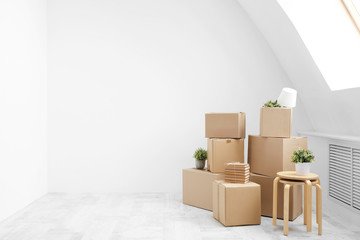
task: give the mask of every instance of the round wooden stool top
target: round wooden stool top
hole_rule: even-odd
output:
[[[312,180],[316,180],[318,179],[318,175],[313,173],[310,173],[310,174],[306,176],[302,176],[296,175],[296,172],[294,171],[281,171],[283,172],[278,172],[277,175],[280,179],[285,179],[299,181]]]

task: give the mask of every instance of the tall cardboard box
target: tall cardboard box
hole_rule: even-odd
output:
[[[225,163],[234,162],[239,162],[244,163],[244,139],[220,139],[212,138],[208,139],[207,146],[208,156],[207,165],[207,169],[212,172],[217,173],[221,173],[225,171]]]
[[[257,183],[261,186],[261,215],[263,216],[272,217],[273,197],[273,183],[274,177],[270,177],[258,174],[250,173],[250,181]],[[302,185],[295,185],[290,188],[289,207],[289,220],[295,220],[298,216],[302,214]],[[277,217],[283,219],[284,195],[284,184],[279,182],[278,189],[278,203],[277,201],[278,206]]]
[[[213,214],[214,218],[221,222],[225,226],[255,225],[261,223],[261,196],[260,185],[255,183],[251,182],[244,184],[231,183],[227,183],[223,181],[213,181]]]
[[[267,137],[280,137],[289,138],[291,137],[292,117],[292,108],[276,108],[262,107],[260,111],[260,136]]]
[[[209,113],[205,114],[205,138],[245,138],[246,131],[245,133],[246,118],[245,113],[241,112],[237,113]]]
[[[251,172],[263,175],[272,177],[276,177],[277,172],[284,171],[295,171],[295,164],[291,162],[291,157],[294,151],[300,148],[307,149],[307,138],[302,137],[280,138],[274,138],[249,135],[248,150],[248,162],[250,165]]]
[[[208,210],[212,211],[213,202],[212,204],[213,196],[212,192],[213,188],[213,181],[225,179],[223,174],[212,173],[206,170],[190,169],[183,169],[182,175],[183,179],[183,203]]]

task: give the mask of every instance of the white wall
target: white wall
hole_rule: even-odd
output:
[[[348,227],[354,229],[354,231],[359,231],[360,212],[356,211],[350,207],[344,205],[339,203],[333,199],[329,197],[329,157],[329,143],[342,144],[349,146],[354,146],[359,147],[359,143],[355,144],[355,143],[329,139],[318,137],[309,137],[308,142],[316,157],[315,163],[312,163],[311,170],[319,175],[321,182],[323,201],[322,200],[324,214],[327,214],[337,218],[337,219],[341,219],[342,223]],[[315,197],[316,195],[315,188],[313,188],[313,204],[315,207]]]
[[[46,0],[8,0],[0,2],[0,108],[0,144],[1,148],[0,155],[0,221],[22,208],[47,192],[46,132],[46,38]]]
[[[233,0],[162,1],[70,0],[61,1],[49,0],[48,6],[49,76],[48,86],[49,96],[49,184],[51,192],[104,192],[125,191],[132,192],[147,191],[151,192],[164,191],[176,192],[181,191],[181,168],[193,167],[192,153],[198,146],[207,147],[204,135],[204,112],[228,112],[243,111],[247,113],[247,129],[249,134],[257,134],[259,130],[259,108],[265,101],[276,98],[284,86],[292,86],[266,41],[237,2]],[[312,128],[300,101],[295,111],[294,130]]]
[[[270,45],[280,63],[290,80],[298,91],[298,95],[304,105],[314,130],[320,132],[359,136],[360,134],[360,113],[358,105],[360,93],[360,88],[351,89],[331,92],[319,70],[295,28],[276,0],[256,0],[252,1],[238,0],[242,7],[244,8]],[[328,147],[329,139],[325,138],[309,137],[309,148],[315,152],[316,160],[312,167],[312,171],[319,174],[323,191],[323,198],[324,212],[337,216],[347,225],[359,222],[360,215],[330,200],[328,196],[328,168],[329,164]]]
[[[294,26],[276,0],[256,0],[252,1],[242,0],[238,0],[266,39],[276,55],[293,85],[298,90],[299,96],[304,105],[315,131],[358,136],[360,135],[360,113],[358,104],[360,99],[360,88],[335,91],[331,91]],[[329,57],[333,57],[331,49],[329,49]]]

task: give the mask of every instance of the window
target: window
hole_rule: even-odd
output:
[[[294,25],[313,58],[326,81],[329,87],[332,91],[344,89],[360,87],[360,30],[355,19],[360,19],[358,9],[360,9],[360,0],[277,0]],[[350,4],[353,6],[352,11],[348,8]]]
[[[355,26],[358,30],[360,34],[360,14],[359,16],[360,10],[360,0],[341,0],[344,6]]]

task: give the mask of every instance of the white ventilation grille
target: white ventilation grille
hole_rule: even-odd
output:
[[[353,207],[358,209],[359,211],[360,209],[360,150],[358,149],[353,149],[352,153],[353,165],[352,164],[353,170],[352,175],[353,179],[352,186],[353,195],[352,198]]]
[[[329,196],[343,203],[359,210],[360,210],[360,149],[354,148],[348,146],[344,146],[336,144],[330,144],[329,147]]]
[[[330,160],[329,167],[329,194],[330,196],[339,200],[348,205],[351,205],[351,148],[337,145],[330,144],[329,151],[329,156]]]

